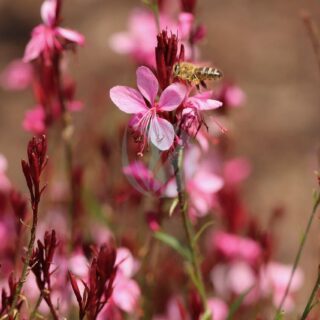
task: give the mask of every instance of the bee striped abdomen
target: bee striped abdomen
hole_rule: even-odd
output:
[[[214,79],[218,79],[222,77],[222,73],[218,69],[210,67],[201,67],[203,68],[198,68],[196,69],[196,73],[199,79],[204,80]]]

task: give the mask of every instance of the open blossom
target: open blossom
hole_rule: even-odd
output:
[[[217,100],[211,99],[213,92],[211,91],[207,91],[198,93],[193,96],[189,96],[185,101],[183,105],[184,107],[181,112],[180,118],[181,126],[183,130],[187,132],[191,136],[196,136],[201,126],[204,122],[202,114],[202,111],[207,111],[216,109],[222,106],[222,102]]]
[[[135,118],[134,129],[141,134],[143,141],[143,149],[149,139],[161,151],[170,149],[174,141],[175,133],[173,125],[167,120],[162,117],[162,113],[177,109],[184,99],[186,95],[186,88],[183,84],[175,83],[170,85],[162,92],[158,101],[155,100],[159,89],[159,84],[157,79],[150,69],[146,67],[139,67],[136,72],[137,78],[137,85],[139,90],[124,86],[115,86],[110,91],[110,97],[114,104],[122,111],[129,114],[136,114]]]
[[[32,32],[31,39],[26,48],[23,59],[24,62],[29,62],[37,58],[38,58],[42,53],[48,63],[49,59],[54,51],[63,51],[63,41],[74,43],[80,45],[84,44],[84,36],[77,32],[69,29],[60,27],[57,25],[59,18],[59,14],[60,0],[45,0],[41,8],[41,15],[43,23],[35,27]]]

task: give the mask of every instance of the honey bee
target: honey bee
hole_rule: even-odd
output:
[[[201,67],[188,62],[179,62],[174,65],[173,70],[173,76],[181,80],[186,81],[192,84],[197,86],[199,88],[200,84],[206,88],[205,81],[208,80],[216,80],[222,78],[222,72],[216,68],[208,67]]]

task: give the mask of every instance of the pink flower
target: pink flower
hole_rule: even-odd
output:
[[[156,45],[156,36],[158,32],[155,18],[152,12],[139,9],[141,10],[134,10],[130,16],[129,19],[128,31],[114,34],[110,40],[110,46],[115,52],[132,56],[134,60],[141,64],[146,64],[150,66],[155,66],[155,60],[154,49]],[[175,33],[177,32],[178,26],[165,15],[160,14],[160,29],[168,29]]]
[[[6,192],[10,190],[11,186],[11,184],[6,174],[6,172],[8,165],[7,160],[1,153],[0,155],[0,191],[2,191]]]
[[[137,84],[139,91],[129,87],[123,86],[115,86],[110,91],[110,97],[114,104],[122,111],[129,114],[133,114],[137,115],[136,119],[135,128],[143,136],[143,148],[144,148],[146,140],[150,140],[159,150],[168,150],[173,144],[175,133],[173,126],[169,121],[159,116],[159,113],[175,110],[183,101],[186,95],[186,88],[184,85],[177,83],[172,84],[164,90],[161,94],[158,102],[155,101],[159,88],[159,84],[157,79],[149,68],[145,67],[139,67],[136,72],[137,76]],[[147,100],[148,104],[146,103],[145,99]]]
[[[246,98],[245,94],[239,87],[234,85],[230,85],[226,91],[225,94],[225,98],[226,104],[234,108],[239,107],[244,103]]]
[[[187,132],[191,136],[196,136],[201,126],[204,122],[203,117],[201,113],[203,111],[207,111],[216,109],[222,106],[222,102],[212,99],[210,99],[213,93],[212,91],[206,91],[204,92],[198,93],[195,95],[187,98],[183,104],[184,108],[183,108],[180,116],[181,128]]]
[[[114,283],[114,289],[112,299],[117,306],[122,310],[128,313],[133,313],[137,309],[138,303],[141,293],[140,289],[136,281],[135,281],[120,274],[116,276]]]
[[[248,160],[244,158],[235,158],[225,162],[225,164],[223,170],[225,180],[227,185],[236,185],[238,184],[247,178],[250,174],[251,170],[251,166]]]
[[[125,276],[129,278],[133,276],[136,272],[138,269],[138,263],[134,258],[129,249],[128,249],[124,247],[121,247],[117,249],[117,253],[116,260],[115,264],[118,265],[118,272],[120,272]]]
[[[147,191],[157,192],[161,190],[162,184],[158,181],[156,179],[153,172],[148,168],[147,168],[145,164],[139,161],[135,161],[124,167],[123,168],[123,172],[127,177],[131,185],[136,188],[139,192],[144,193]]]
[[[45,121],[45,113],[42,107],[38,105],[38,106],[31,110],[26,112],[25,115],[23,122],[23,127],[26,131],[31,132],[35,134],[40,134],[44,132],[46,128]]]
[[[118,267],[115,281],[114,282],[114,288],[112,296],[112,300],[117,306],[117,307],[126,312],[131,313],[136,310],[141,293],[140,289],[136,281],[131,278],[138,269],[138,262],[134,258],[131,253],[127,248],[123,247],[117,249],[116,263],[115,263]]]
[[[233,261],[235,262],[217,264],[212,270],[210,274],[213,285],[216,293],[228,300],[232,295],[239,295],[243,294],[247,292],[244,302],[247,304],[250,304],[254,302],[260,297],[259,285],[259,279],[253,268],[247,262],[241,261]]]
[[[210,167],[214,161],[214,159],[210,158],[210,165],[204,162],[205,159],[201,159],[201,153],[198,147],[192,147],[186,152],[184,169],[186,182],[186,188],[189,195],[191,204],[193,209],[190,214],[198,217],[205,216],[215,204],[215,199],[214,195],[223,187],[224,183],[223,178],[214,172],[214,168]],[[166,195],[170,197],[175,197],[177,194],[175,181],[170,182],[166,190]]]
[[[269,262],[266,266],[262,268],[260,277],[261,279],[261,288],[265,295],[272,294],[273,303],[275,307],[278,307],[283,297],[291,274],[292,266],[290,265],[286,265],[275,262]],[[301,287],[304,281],[304,276],[302,271],[298,268],[295,273],[290,288],[289,293],[284,303],[283,308],[287,312],[292,310],[294,306],[294,293],[298,291]]]
[[[208,301],[208,307],[211,311],[212,315],[212,320],[224,320],[227,318],[228,314],[228,307],[224,301],[218,298],[209,298]]]
[[[4,89],[11,90],[22,90],[27,88],[31,84],[32,80],[32,76],[33,74],[31,65],[23,62],[20,60],[14,60],[3,70],[0,76],[0,84]]]
[[[234,234],[219,231],[214,234],[212,240],[213,246],[228,259],[232,260],[239,259],[247,262],[251,264],[257,263],[261,259],[262,251],[260,245],[255,241],[251,239],[243,237],[238,236]]]
[[[57,26],[58,17],[57,6],[57,0],[45,0],[41,8],[41,16],[44,23],[37,26],[33,29],[31,39],[27,45],[24,55],[23,60],[25,62],[29,62],[37,58],[42,54],[44,55],[45,59],[48,59],[55,50],[59,51],[63,51],[63,44],[62,39],[66,41],[80,45],[84,45],[84,37],[79,33],[75,31]]]

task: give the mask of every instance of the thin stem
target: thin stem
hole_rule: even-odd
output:
[[[32,312],[31,312],[29,320],[31,320],[35,318],[37,314],[38,309],[41,303],[43,298],[42,294],[40,294],[34,307]]]
[[[36,203],[32,206],[33,216],[31,234],[29,242],[26,256],[24,262],[23,267],[19,281],[16,287],[16,288],[11,306],[9,312],[9,316],[13,314],[15,309],[24,284],[30,271],[29,263],[31,258],[36,237],[36,232],[38,217],[38,212],[39,198],[34,202]]]
[[[199,250],[196,241],[193,241],[194,237],[194,232],[193,227],[189,219],[187,209],[187,205],[184,184],[182,175],[183,151],[183,147],[178,147],[178,150],[177,150],[173,160],[173,165],[177,188],[179,204],[180,212],[183,220],[183,224],[188,244],[189,249],[191,254],[191,260],[193,271],[194,277],[196,282],[195,284],[201,299],[205,311],[207,308],[207,301],[204,283],[200,267],[199,258],[198,254]]]
[[[276,315],[277,313],[278,315],[281,311],[286,298],[289,292],[292,282],[294,274],[296,270],[301,257],[302,252],[304,248],[305,243],[311,227],[315,214],[320,203],[320,195],[319,191],[316,195],[315,201],[305,230],[298,249],[294,262],[290,276],[285,292],[278,307]]]
[[[302,12],[302,18],[304,23],[310,39],[312,43],[313,49],[314,52],[317,60],[317,64],[320,72],[320,50],[319,31],[316,25],[312,19],[311,20],[310,14],[306,12]]]
[[[63,124],[62,133],[62,137],[63,139],[65,152],[66,170],[67,179],[69,183],[69,189],[71,197],[69,204],[69,218],[71,227],[72,235],[71,240],[73,237],[74,229],[73,222],[73,218],[75,207],[75,199],[73,183],[73,163],[72,142],[71,137],[72,139],[73,129],[72,118],[70,113],[66,107],[65,102],[62,84],[60,66],[61,55],[57,54],[55,61],[55,73],[57,90],[57,94],[61,109],[62,113],[62,126]]]
[[[320,270],[318,267],[318,274],[316,282],[309,298],[306,306],[302,315],[301,320],[305,320],[312,309],[314,305],[312,305],[312,303],[317,292],[320,286]]]

